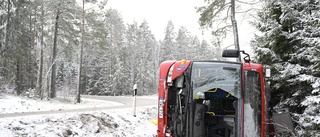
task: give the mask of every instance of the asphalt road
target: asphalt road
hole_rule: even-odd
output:
[[[111,106],[101,107],[84,108],[78,109],[58,110],[46,111],[28,112],[20,113],[16,113],[0,114],[0,118],[16,117],[25,116],[39,115],[54,114],[59,114],[70,113],[79,112],[96,111],[112,109],[116,109],[127,108],[133,107],[133,97],[111,96],[95,96],[87,95],[83,95],[80,97],[85,98],[109,101],[121,103],[122,105]],[[156,106],[157,104],[157,99],[153,98],[145,97],[141,97],[137,96],[136,99],[136,105],[137,107],[150,106]]]

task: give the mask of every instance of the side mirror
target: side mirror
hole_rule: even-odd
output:
[[[223,50],[222,57],[232,57],[236,58],[239,57],[240,54],[238,50],[235,50],[229,49],[227,50]]]

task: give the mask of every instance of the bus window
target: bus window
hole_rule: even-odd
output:
[[[258,72],[254,71],[244,71],[244,81],[245,79],[244,88],[244,128],[245,136],[249,137],[260,136],[261,128],[261,92],[260,77]]]

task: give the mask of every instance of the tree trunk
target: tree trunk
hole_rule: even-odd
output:
[[[7,13],[6,32],[5,45],[4,49],[8,48],[9,40],[9,34],[8,34],[10,31],[10,29],[11,25],[10,27],[11,22],[10,24],[11,12],[10,14],[11,10],[11,1],[9,0],[8,1]],[[4,54],[6,53],[5,51]]]
[[[82,7],[83,5],[82,14],[82,19],[81,34],[81,42],[79,60],[78,75],[79,73],[78,78],[78,82],[77,95],[76,99],[77,103],[80,103],[81,101],[80,96],[82,89],[81,83],[82,67],[82,62],[83,52],[84,36],[84,0],[83,0],[83,4]]]
[[[43,63],[43,53],[44,37],[44,19],[43,0],[42,0],[41,11],[41,35],[40,52],[39,69],[37,84],[38,90],[37,88],[38,93],[36,94],[41,98],[39,99],[43,99],[43,87],[42,83]]]
[[[37,10],[35,7],[34,16],[35,16],[33,21],[32,19],[32,7],[29,7],[30,12],[29,19],[29,29],[30,35],[31,35],[29,39],[30,45],[29,49],[28,50],[28,59],[27,63],[28,81],[27,88],[35,89],[34,84],[35,77],[34,68],[35,70],[34,66],[36,65],[34,59],[35,61],[34,54],[34,45],[36,44],[35,39],[36,41],[36,31],[35,27],[36,19],[36,14]],[[30,3],[30,0],[29,1]]]
[[[58,27],[58,23],[60,14],[60,10],[59,8],[56,15],[55,24],[54,38],[53,51],[52,60],[51,64],[52,62],[51,79],[51,89],[50,98],[55,98],[56,96],[56,87],[55,89],[56,83],[56,64],[55,60],[56,62],[57,48],[57,43]]]
[[[234,40],[234,44],[236,49],[239,50],[240,50],[239,42],[238,33],[237,23],[235,17],[235,0],[231,0],[231,20],[233,28]],[[241,62],[241,55],[239,55],[238,59],[237,57],[237,62]]]
[[[9,37],[11,33],[10,31],[11,29],[11,20],[10,22],[11,14],[11,2],[12,1],[8,0],[7,15],[7,20],[5,36],[5,41],[2,53],[3,54],[2,57],[4,58],[3,63],[3,67],[6,68],[8,65],[8,61],[7,50],[9,47]],[[3,69],[5,70],[3,71],[8,71],[3,73],[5,78],[5,79],[9,79],[9,74],[8,69]]]
[[[16,91],[16,95],[20,95],[21,94],[24,87],[23,87],[25,83],[23,81],[23,73],[22,73],[24,65],[23,66],[23,62],[24,50],[18,50],[22,48],[20,41],[14,41],[15,43],[15,45],[10,45],[13,46],[14,46],[13,55],[14,58],[15,56],[15,63],[14,65],[16,66],[15,77]],[[17,24],[20,22],[14,21],[13,24],[14,27],[12,31],[13,31],[13,34],[16,34],[21,29],[21,25]],[[17,4],[17,6],[15,12],[15,16],[18,17],[19,17],[20,13],[20,4]],[[16,35],[11,35],[13,36],[12,39],[15,40],[22,36]],[[6,48],[8,48],[7,46]]]
[[[22,82],[21,84],[22,81],[21,76],[21,68],[19,67],[21,67],[20,63],[21,63],[20,59],[21,61],[20,57],[17,57],[16,64],[16,78],[15,82],[16,86],[16,95],[20,95],[21,94],[22,84],[21,86]]]

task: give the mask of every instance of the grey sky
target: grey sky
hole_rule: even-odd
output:
[[[203,5],[203,0],[109,0],[107,5],[112,8],[117,9],[121,14],[125,23],[131,23],[135,21],[139,23],[145,20],[148,22],[151,30],[155,35],[157,40],[163,39],[165,27],[170,19],[172,21],[177,31],[180,26],[185,26],[193,35],[197,35],[201,39],[205,39],[209,41],[212,37],[208,31],[204,31],[204,36],[198,22],[199,15],[194,7]],[[235,15],[237,16],[239,36],[240,47],[250,53],[251,49],[249,45],[250,39],[252,38],[255,31],[249,24],[247,19],[243,19],[241,15]],[[233,45],[233,37],[231,34],[225,41],[224,45],[221,47],[228,47],[233,48],[229,45]],[[250,7],[249,5],[245,7]]]

